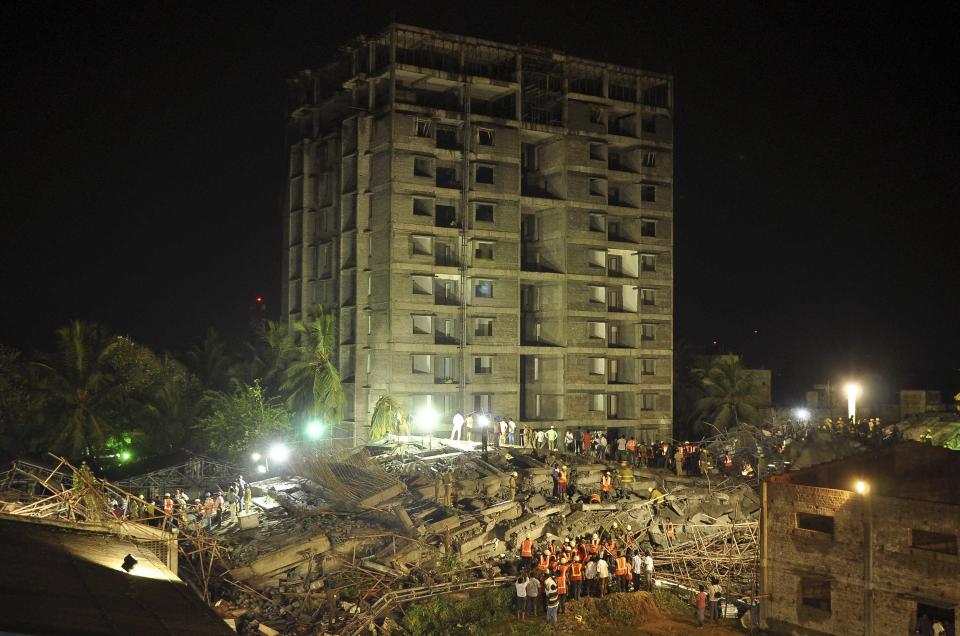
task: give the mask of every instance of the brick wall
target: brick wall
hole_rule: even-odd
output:
[[[864,634],[865,529],[866,511],[863,497],[853,492],[771,481],[766,484],[765,534],[767,562],[763,578],[764,593],[769,595],[763,611],[766,622],[777,632],[796,634]],[[873,621],[875,634],[908,634],[914,625],[917,601],[953,607],[960,605],[960,561],[957,556],[935,553],[910,547],[910,528],[956,534],[960,528],[960,507],[869,495],[871,499],[873,550]],[[804,607],[800,601],[800,585],[803,577],[818,577],[830,581],[831,603],[830,612]],[[797,512],[832,516],[834,525],[833,536],[796,527]]]

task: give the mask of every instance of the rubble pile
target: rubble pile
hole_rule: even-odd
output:
[[[492,449],[486,454],[446,446],[427,450],[405,443],[394,448],[377,448],[334,459],[317,457],[296,465],[301,474],[252,483],[260,521],[256,529],[229,528],[220,539],[230,552],[222,614],[235,621],[240,633],[283,633],[320,628],[331,633],[354,633],[395,610],[387,600],[408,601],[443,590],[462,591],[464,585],[500,584],[516,571],[519,545],[526,536],[537,542],[560,541],[601,533],[653,554],[663,570],[682,582],[718,572],[733,586],[755,554],[756,522],[760,504],[754,489],[732,478],[715,480],[667,475],[661,470],[631,469],[624,463],[597,462],[592,455],[541,455],[517,448]],[[555,492],[554,463],[570,466],[569,488],[565,497]],[[597,502],[602,477],[610,472],[616,485],[609,499]],[[706,546],[712,546],[719,558],[708,561],[709,571],[692,563]]]

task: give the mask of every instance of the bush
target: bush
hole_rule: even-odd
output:
[[[497,622],[511,618],[513,611],[512,593],[507,589],[493,589],[462,601],[443,596],[435,597],[422,604],[414,606],[407,611],[403,621],[404,627],[414,634],[434,634],[438,636],[461,636],[465,633],[476,634],[489,633],[488,627]]]

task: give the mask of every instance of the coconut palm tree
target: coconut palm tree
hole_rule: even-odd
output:
[[[398,402],[391,395],[382,395],[377,401],[370,419],[370,428],[369,439],[373,441],[381,439],[388,434],[405,435],[409,434],[406,415]]]
[[[204,389],[216,391],[227,391],[230,387],[230,380],[232,368],[234,361],[232,356],[228,353],[226,344],[218,332],[212,328],[207,330],[202,341],[190,349],[185,358],[187,366],[199,380]]]
[[[37,360],[33,364],[37,372],[37,389],[43,406],[41,415],[51,448],[74,458],[92,454],[103,447],[110,436],[120,430],[124,398],[122,387],[114,375],[112,360],[117,348],[117,341],[98,326],[77,321],[56,331],[58,350],[51,356]]]
[[[715,358],[709,369],[697,369],[693,372],[699,380],[703,396],[695,402],[695,410],[700,424],[705,420],[722,432],[742,422],[755,423],[759,418],[757,407],[757,390],[751,378],[743,368],[740,357],[735,355],[723,355]]]
[[[305,320],[293,323],[294,338],[289,362],[285,366],[281,388],[288,396],[287,401],[290,411],[308,417],[318,417],[330,423],[335,427],[341,423],[345,400],[340,373],[334,362],[336,347],[336,325],[334,315],[325,312],[322,306],[318,306],[308,312]]]

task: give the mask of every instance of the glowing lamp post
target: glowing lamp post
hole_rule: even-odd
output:
[[[862,393],[862,387],[857,383],[853,382],[845,385],[844,390],[847,398],[848,408],[848,419],[855,421],[856,411],[856,400]]]
[[[804,408],[799,408],[794,411],[795,416],[800,423],[809,423],[811,415],[809,410]]]
[[[421,431],[424,435],[424,443],[429,449],[432,444],[432,439],[430,439],[433,430],[437,425],[439,420],[439,416],[437,412],[431,408],[425,407],[418,412],[416,416],[416,422]]]

